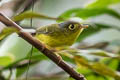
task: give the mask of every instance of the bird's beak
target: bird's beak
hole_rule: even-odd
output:
[[[82,24],[82,28],[88,28],[90,26],[87,24]]]

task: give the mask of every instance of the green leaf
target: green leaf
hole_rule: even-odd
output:
[[[69,77],[68,80],[76,80],[71,77]]]
[[[92,74],[93,72],[89,69],[85,67],[81,66],[77,66],[76,69],[76,71],[82,74]],[[82,69],[81,70],[81,68],[82,68]]]
[[[94,63],[91,65],[92,69],[93,69],[99,73],[103,75],[108,75],[114,77],[117,75],[117,72],[116,72],[109,68],[105,65],[101,63],[97,62],[95,63]]]
[[[117,69],[119,66],[119,60],[115,59],[111,59],[108,65],[111,69],[116,70],[117,70]],[[120,58],[119,57],[119,59],[120,59]]]
[[[75,56],[75,60],[79,66],[81,65],[86,67],[87,68],[88,68],[94,71],[95,72],[96,72],[102,75],[107,76],[114,77],[116,79],[120,79],[120,74],[117,74],[120,72],[118,72],[114,70],[113,70],[103,63],[97,62],[90,62],[86,59],[80,56]]]
[[[16,30],[18,29],[16,29],[12,27],[13,28],[9,27],[5,27],[0,34],[0,40],[4,39],[6,37],[11,34],[18,31]]]
[[[88,77],[87,79],[89,80],[94,79],[92,80],[99,78],[98,80],[100,79],[101,80],[105,80],[103,79],[109,80],[113,80],[111,79],[115,78],[119,80],[120,76],[116,70],[116,69],[118,65],[118,61],[120,60],[113,60],[113,57],[117,57],[116,56],[115,54],[111,55],[110,53],[100,50],[86,50],[72,49],[73,50],[69,49],[67,50],[65,50],[61,51],[62,55],[64,55],[72,59],[75,60],[76,63],[78,67],[77,68],[77,72],[81,73],[85,75],[85,77],[89,75],[90,74],[94,75],[93,76],[92,78]],[[107,64],[104,63],[106,62],[101,62],[100,60],[102,60],[105,59],[108,61],[110,59],[112,60],[111,63]],[[71,55],[71,56],[69,55],[70,53]],[[100,61],[99,63],[98,60]],[[68,56],[67,54],[68,52]],[[66,52],[66,55],[65,54]],[[89,78],[91,79],[88,79]]]
[[[102,76],[97,74],[90,74],[84,77],[88,78],[86,79],[89,80],[113,80],[113,78],[109,77]]]
[[[21,21],[25,19],[32,18],[45,19],[57,20],[57,18],[51,17],[41,14],[36,13],[28,11],[23,13],[22,13],[18,15],[13,18],[14,21]]]
[[[59,17],[60,18],[68,19],[72,17],[79,17],[85,19],[96,16],[104,14],[108,14],[115,17],[120,19],[120,14],[119,14],[115,11],[111,9],[105,8],[95,8],[89,9],[85,8],[87,9],[83,8],[74,8],[76,9],[71,9],[61,14]]]
[[[115,4],[120,2],[120,0],[96,0],[96,1],[88,5],[87,8],[97,8],[95,7],[99,8],[102,8],[107,7],[112,4]]]
[[[8,56],[2,56],[4,57],[0,57],[0,66],[5,66],[13,62],[13,61],[12,57]]]
[[[16,73],[16,77],[18,77],[22,75],[27,69],[27,65],[26,67],[17,68],[16,71],[17,69]]]

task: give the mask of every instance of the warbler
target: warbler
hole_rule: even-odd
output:
[[[52,48],[67,47],[71,46],[76,40],[80,34],[83,30],[84,28],[88,27],[88,25],[80,24],[79,22],[75,21],[66,21],[61,23],[48,25],[46,26],[40,27],[36,30],[36,34],[35,37],[43,43]]]

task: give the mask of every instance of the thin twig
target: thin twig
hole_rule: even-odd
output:
[[[33,50],[33,46],[32,45],[31,51],[29,57],[29,61],[26,73],[26,80],[28,80],[29,67],[31,62]],[[32,22],[33,24],[33,18],[30,19],[30,23],[31,29],[33,27]],[[34,5],[34,0],[32,0],[31,4],[32,3],[31,5],[32,7],[32,11],[33,13]]]
[[[55,63],[57,64],[55,65],[57,65],[70,75],[71,77],[77,80],[85,80],[85,79],[83,75],[79,74],[71,67],[67,64],[60,58],[56,55],[55,55],[53,51],[50,50],[43,44],[38,40],[33,37],[28,33],[27,32],[23,32],[22,28],[14,22],[4,15],[0,13],[0,21],[4,23],[6,25],[12,26],[19,30],[19,31],[18,35],[32,45],[40,51]]]
[[[95,48],[102,49],[106,48],[109,44],[108,42],[98,42],[100,43],[93,44],[91,45],[87,43],[85,43],[78,45],[78,47],[76,48],[81,49],[86,49]]]

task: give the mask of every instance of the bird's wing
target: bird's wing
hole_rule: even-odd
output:
[[[54,24],[52,25],[46,26],[38,28],[36,31],[37,34],[49,34],[54,33],[57,29],[56,30],[56,25]]]

